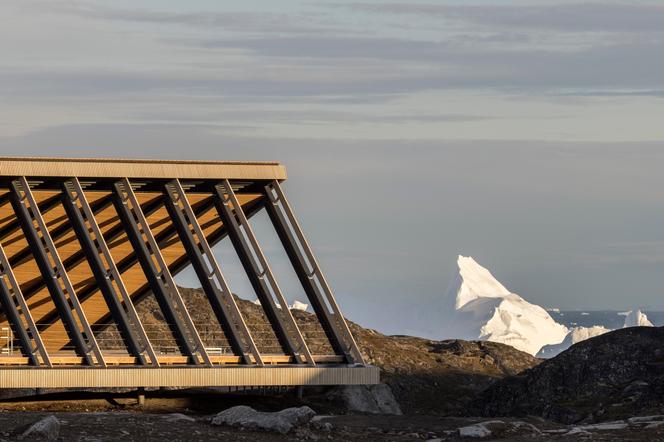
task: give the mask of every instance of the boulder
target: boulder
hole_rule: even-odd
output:
[[[485,438],[490,437],[495,438],[523,436],[533,436],[540,435],[541,431],[533,425],[526,422],[517,421],[513,422],[507,422],[500,420],[492,420],[458,428],[459,437],[474,438]]]
[[[332,398],[340,400],[344,405],[345,409],[350,412],[354,412],[372,414],[378,414],[401,415],[402,411],[392,392],[391,388],[385,384],[363,386],[365,385],[342,386],[336,389],[331,393]]]
[[[276,412],[259,412],[248,406],[236,406],[218,413],[211,421],[211,425],[224,425],[254,429],[258,429],[286,434],[296,427],[307,423],[315,416],[315,412],[310,408],[306,406],[289,408]]]
[[[58,437],[60,429],[60,421],[55,416],[51,415],[38,421],[30,426],[23,434],[18,438],[22,440],[27,438],[34,439],[56,440]]]
[[[197,421],[192,417],[181,413],[172,413],[164,416],[163,417],[166,421],[175,423],[178,422],[193,422]]]

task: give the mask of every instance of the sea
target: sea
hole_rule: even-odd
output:
[[[601,325],[608,329],[615,329],[622,328],[624,324],[626,311],[613,311],[609,310],[595,311],[590,310],[584,311],[564,311],[548,310],[548,312],[555,321],[570,328],[579,326],[590,327],[597,325]],[[641,310],[655,326],[664,326],[664,311],[657,311]]]

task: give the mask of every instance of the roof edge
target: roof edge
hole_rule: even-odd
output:
[[[137,159],[103,158],[68,158],[46,157],[0,157],[0,176],[96,177],[101,178],[156,178],[211,179],[274,179],[283,180],[287,178],[285,167],[281,163],[274,161],[239,161],[193,160]]]

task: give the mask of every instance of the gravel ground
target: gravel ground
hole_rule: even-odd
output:
[[[161,440],[178,441],[206,440],[259,441],[315,440],[371,441],[449,440],[470,440],[459,437],[459,428],[487,421],[487,418],[445,418],[438,416],[369,416],[357,415],[335,416],[316,416],[315,422],[288,435],[226,427],[217,427],[210,425],[209,420],[215,411],[220,411],[219,404],[195,403],[206,399],[202,396],[185,398],[148,398],[144,406],[139,408],[134,398],[119,398],[115,405],[100,399],[57,401],[48,400],[29,402],[7,402],[0,404],[0,440],[19,440],[20,435],[32,424],[48,416],[55,416],[61,424],[58,440],[69,441]],[[646,441],[664,441],[664,425],[653,428],[633,428],[614,430],[588,430],[566,435],[573,427],[533,418],[524,420],[543,434],[516,434],[500,437],[495,435],[480,440],[528,441],[535,437],[540,440]],[[499,418],[508,426],[518,420]],[[26,440],[40,440],[31,436]],[[326,429],[326,422],[332,425]]]

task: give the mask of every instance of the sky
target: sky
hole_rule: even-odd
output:
[[[4,0],[0,20],[0,155],[61,156],[241,160],[277,160],[285,163],[290,177],[284,186],[344,312],[354,321],[390,333],[427,334],[436,320],[434,312],[456,270],[456,255],[471,255],[513,291],[542,306],[586,310],[643,308],[664,310],[664,172],[664,2],[620,1],[501,0],[427,1],[327,1],[113,0],[80,1]],[[288,299],[305,298],[263,214],[253,222]],[[215,248],[233,290],[247,299],[255,298],[229,245],[225,241]],[[184,285],[197,286],[194,274],[187,270],[177,278]]]

